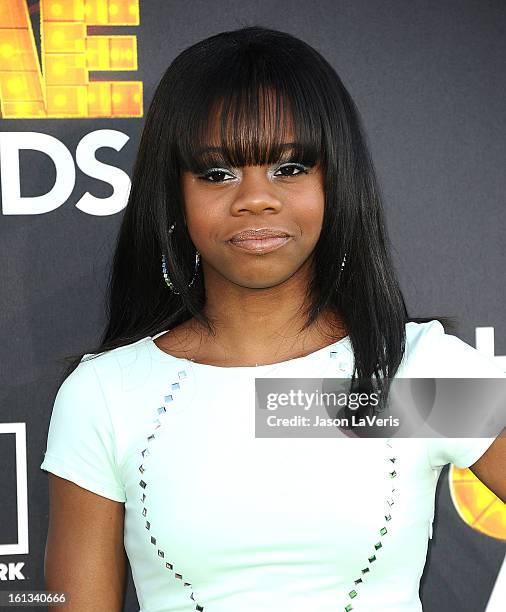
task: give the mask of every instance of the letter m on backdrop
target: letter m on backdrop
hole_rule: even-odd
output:
[[[0,0],[0,111],[3,118],[19,119],[28,118],[85,118],[108,117],[141,117],[143,113],[142,81],[89,80],[89,71],[137,71],[137,38],[132,35],[88,35],[87,26],[139,26],[139,0],[42,0],[28,4],[25,0]],[[40,34],[41,62],[38,57],[30,14],[40,13]]]

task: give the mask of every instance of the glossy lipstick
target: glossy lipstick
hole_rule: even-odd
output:
[[[267,253],[277,249],[287,243],[293,237],[286,231],[281,229],[271,228],[262,228],[258,229],[252,228],[236,233],[228,242],[234,247],[246,251],[254,253]]]

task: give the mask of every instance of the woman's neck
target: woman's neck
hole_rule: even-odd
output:
[[[271,315],[262,315],[258,309],[230,317],[224,322],[214,319],[215,335],[211,334],[195,319],[191,319],[155,340],[158,347],[172,355],[211,365],[230,367],[274,363],[304,356],[345,337],[347,332],[340,318],[330,310],[323,311],[311,326],[302,332],[299,331],[304,322],[303,318],[294,316],[290,319],[280,320],[279,315],[273,315],[274,306],[271,306]]]

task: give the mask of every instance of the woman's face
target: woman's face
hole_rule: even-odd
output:
[[[278,163],[268,166],[249,166],[238,168],[214,166],[197,175],[186,170],[182,175],[182,190],[188,231],[195,247],[200,251],[206,283],[215,277],[249,288],[267,288],[283,282],[301,270],[313,251],[321,232],[324,209],[324,195],[323,174],[320,166],[306,167],[289,155],[288,148]],[[256,239],[243,242],[231,241],[234,235],[245,230],[265,228],[285,232],[290,236],[269,241]]]

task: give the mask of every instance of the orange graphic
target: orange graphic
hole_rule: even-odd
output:
[[[469,526],[486,535],[506,541],[506,505],[475,476],[472,471],[466,468],[462,470],[451,464],[449,475],[450,491],[453,502],[460,516]]]
[[[88,35],[87,26],[103,26],[139,25],[139,0],[43,0],[30,7],[30,12],[40,12],[41,68],[26,0],[0,0],[0,110],[3,118],[85,118],[108,117],[141,117],[143,113],[143,90],[141,81],[89,81],[89,71],[137,71],[137,38],[132,35]]]

